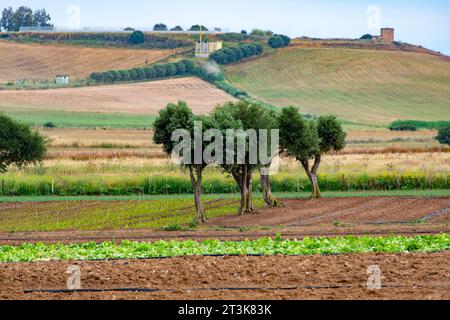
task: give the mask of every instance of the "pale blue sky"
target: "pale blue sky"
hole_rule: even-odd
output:
[[[450,55],[450,0],[384,0],[380,1],[370,0],[318,0],[312,1],[290,0],[227,0],[222,1],[190,0],[170,0],[160,1],[130,0],[126,1],[106,0],[1,0],[0,8],[10,6],[16,7],[23,4],[30,6],[34,9],[45,7],[49,12],[56,26],[66,27],[68,19],[67,8],[71,5],[77,5],[81,10],[81,27],[123,27],[127,26],[150,29],[155,23],[164,22],[170,26],[181,25],[185,27],[200,23],[210,27],[221,27],[236,31],[243,29],[262,28],[294,36],[329,37],[341,37],[356,38],[366,33],[379,34],[378,30],[370,29],[367,22],[371,17],[367,9],[373,5],[380,7],[380,25],[396,28],[396,39],[402,41],[421,45]]]

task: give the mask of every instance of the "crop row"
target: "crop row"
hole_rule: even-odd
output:
[[[0,196],[45,196],[49,195],[68,196],[93,195],[125,195],[142,194],[153,195],[176,194],[189,194],[193,192],[191,183],[187,175],[172,174],[164,175],[142,176],[97,176],[81,177],[63,176],[59,177],[41,176],[26,176],[6,175],[0,178]],[[450,174],[438,174],[412,173],[408,174],[394,173],[382,173],[378,174],[325,174],[319,175],[319,181],[322,191],[353,191],[376,190],[414,190],[437,189],[450,189],[449,180]],[[272,191],[277,192],[302,192],[311,190],[311,185],[307,177],[284,173],[271,177]],[[211,174],[206,176],[202,185],[205,194],[217,194],[238,193],[238,188],[233,179],[219,174]],[[254,191],[261,191],[259,177],[255,175],[254,180]]]
[[[108,242],[98,244],[94,243],[74,244],[65,245],[61,244],[46,245],[42,244],[24,244],[20,246],[0,246],[0,262],[22,262],[54,260],[84,260],[107,259],[138,259],[165,257],[202,255],[296,255],[367,253],[371,252],[384,253],[422,252],[437,252],[450,250],[450,235],[441,234],[430,236],[404,237],[356,237],[350,236],[334,238],[306,238],[302,241],[292,240],[282,240],[280,235],[276,239],[262,238],[254,241],[226,242],[215,240],[209,240],[201,242],[191,241],[161,241],[148,243],[125,241],[119,244]]]

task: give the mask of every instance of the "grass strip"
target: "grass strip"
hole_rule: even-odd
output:
[[[81,201],[144,201],[167,200],[184,200],[193,198],[193,194],[181,194],[177,195],[138,195],[116,196],[8,196],[0,197],[0,202],[9,203],[40,202]],[[322,196],[326,198],[367,197],[384,196],[410,196],[435,197],[450,196],[450,190],[440,189],[434,190],[398,190],[376,191],[370,191],[322,192]],[[274,192],[275,197],[282,199],[304,199],[309,198],[311,192]],[[204,195],[204,200],[219,199],[239,199],[239,194],[219,194]],[[254,196],[259,197],[262,195],[258,192],[254,192]]]
[[[25,244],[18,246],[0,246],[0,262],[27,262],[57,260],[88,260],[111,259],[138,259],[209,255],[312,255],[320,254],[324,255],[362,253],[385,253],[438,252],[450,250],[450,235],[446,234],[439,235],[408,237],[395,236],[385,237],[356,237],[352,236],[338,237],[306,238],[302,241],[292,240],[282,240],[280,235],[274,239],[264,238],[252,241],[230,241],[208,240],[201,242],[191,240],[185,241],[172,241],[140,242],[124,241],[118,244],[112,242],[73,244]]]

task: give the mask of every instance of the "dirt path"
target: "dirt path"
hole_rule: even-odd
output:
[[[80,262],[60,262],[16,263],[0,264],[0,299],[450,299],[450,252],[428,254],[364,254],[354,255],[289,257],[285,256],[267,257],[195,257],[143,260]],[[66,289],[68,265],[79,265],[81,273],[81,287],[86,292],[59,293],[39,292],[32,290],[58,290]],[[367,268],[377,264],[381,270],[381,290],[370,291],[367,287]],[[140,292],[129,290],[125,288],[139,288]]]

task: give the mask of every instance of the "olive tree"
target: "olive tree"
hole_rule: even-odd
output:
[[[291,107],[283,109],[279,117],[280,137],[280,143],[282,147],[288,154],[300,162],[308,177],[311,182],[312,188],[312,193],[311,198],[321,198],[320,189],[317,175],[322,159],[322,155],[331,151],[337,151],[342,150],[345,146],[346,133],[344,131],[340,122],[333,116],[322,116],[318,119],[314,121],[308,121],[304,119],[297,108]]]
[[[239,188],[241,196],[239,215],[250,213],[254,211],[253,198],[253,172],[262,169],[265,163],[262,158],[261,145],[254,142],[259,142],[260,129],[273,129],[276,124],[276,117],[274,113],[259,104],[246,101],[241,101],[234,103],[227,103],[216,108],[211,115],[214,127],[222,132],[222,135],[227,137],[227,141],[224,145],[224,153],[226,160],[221,165],[223,170],[234,178]],[[270,197],[270,202],[275,203],[274,199],[270,191],[270,185],[269,183],[266,195]],[[266,154],[266,158],[272,159],[272,154]],[[234,130],[233,136],[228,133],[230,129]],[[271,153],[272,149],[267,147],[265,151]],[[270,138],[268,141],[270,145]]]
[[[209,163],[204,162],[202,156],[200,160],[195,156],[196,146],[202,153],[203,149],[203,145],[198,145],[196,138],[211,127],[209,117],[201,116],[195,116],[192,111],[185,102],[180,101],[176,104],[168,104],[167,107],[161,110],[154,124],[154,132],[153,141],[157,144],[161,144],[165,153],[176,158],[176,159],[181,166],[188,169],[194,193],[194,200],[197,213],[196,222],[204,222],[207,220],[203,204],[201,199],[203,172]],[[196,123],[202,123],[200,133],[196,128]]]
[[[21,124],[6,116],[0,114],[0,172],[6,172],[8,166],[13,165],[20,167],[38,163],[43,160],[46,153],[46,140],[36,131],[32,131],[28,126]]]

